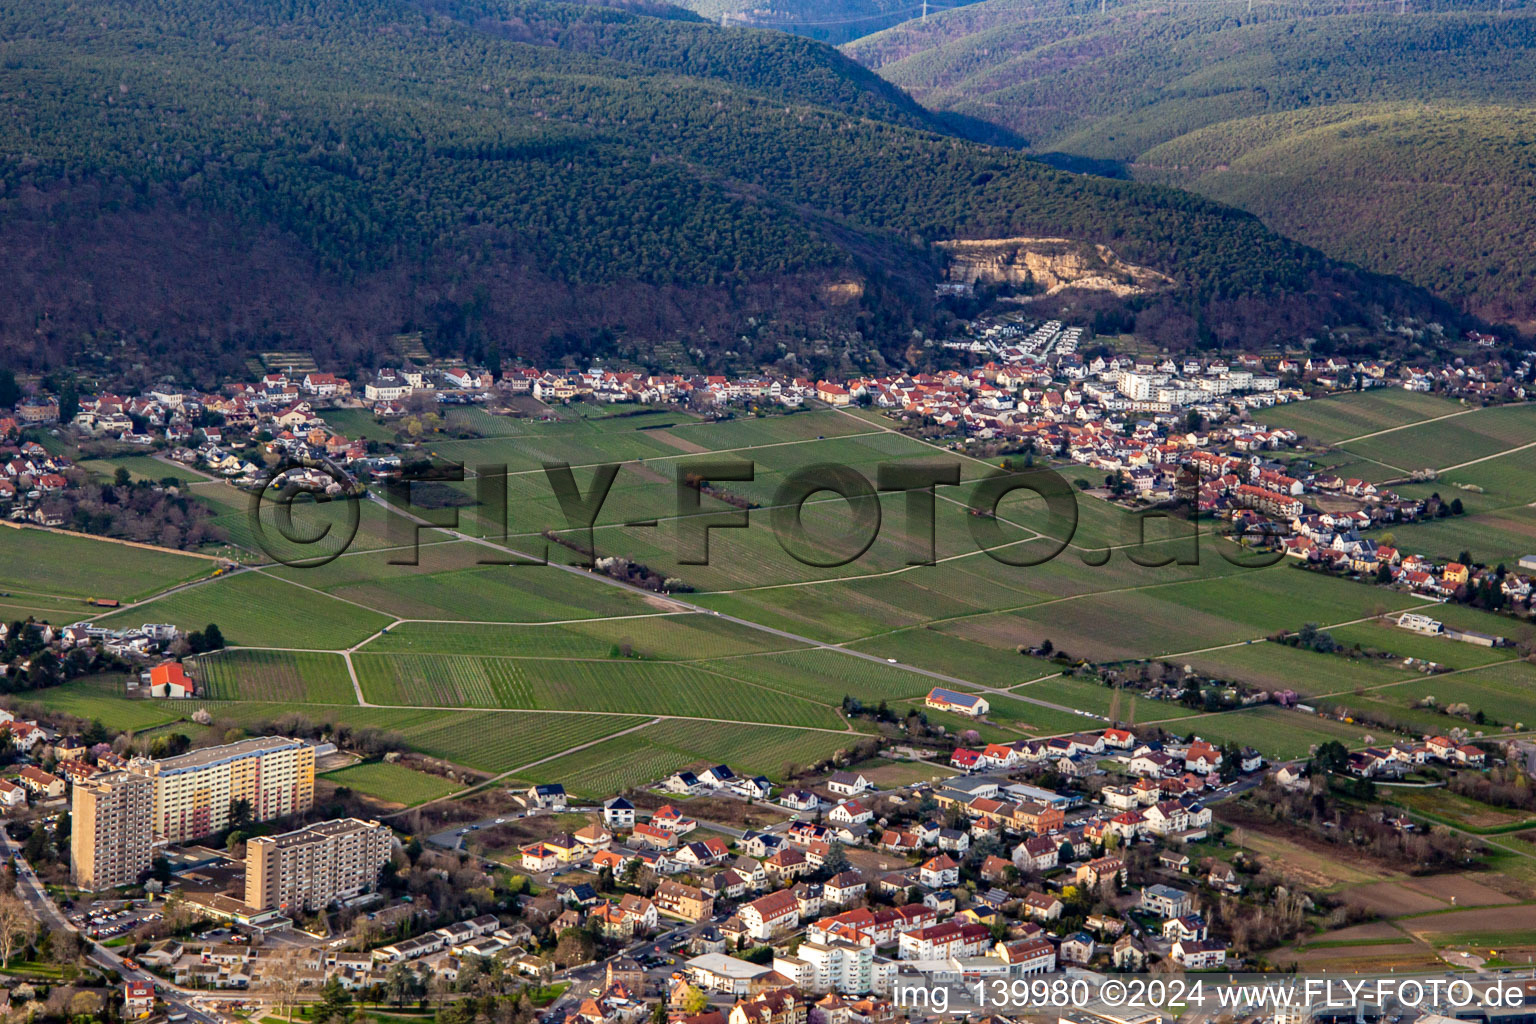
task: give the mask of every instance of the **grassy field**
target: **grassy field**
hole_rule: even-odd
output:
[[[1418,634],[1385,622],[1372,622],[1343,627],[1330,631],[1335,641],[1344,646],[1360,645],[1367,649],[1390,652],[1399,660],[1410,657],[1435,662],[1454,669],[1472,668],[1515,659],[1519,654],[1511,648],[1486,648],[1445,638]]]
[[[1523,825],[1529,826],[1532,813],[1493,806],[1443,789],[1427,790],[1405,790],[1392,791],[1390,799],[1406,808],[1452,825],[1474,831],[1487,831]]]
[[[1493,566],[1503,564],[1513,569],[1521,556],[1536,553],[1536,510],[1523,504],[1518,507],[1399,526],[1394,529],[1394,537],[1402,549],[1426,555],[1438,561],[1455,560],[1463,550],[1470,552],[1474,561]],[[1466,499],[1469,506],[1476,499],[1469,495]]]
[[[1262,420],[1267,426],[1294,429],[1312,440],[1329,443],[1410,424],[1465,410],[1461,404],[1438,396],[1397,389],[1374,389],[1276,406],[1262,411]]]
[[[25,603],[37,602],[47,605],[68,604],[72,599],[111,598],[126,602],[153,594],[172,585],[209,576],[218,566],[212,561],[161,549],[147,549],[109,541],[36,529],[0,529],[0,591]],[[82,609],[80,618],[93,613]]]
[[[1016,611],[969,617],[943,625],[944,631],[1004,649],[1051,640],[1057,649],[1097,660],[1168,656],[1238,642],[1310,623],[1333,625],[1420,603],[1404,595],[1311,574],[1284,564],[1234,576],[1098,594],[1073,600],[1045,603]]]
[[[1026,696],[1061,704],[1098,715],[1109,716],[1114,701],[1115,690],[1097,683],[1079,679],[1056,677],[1016,687],[1013,692]],[[1134,721],[1146,722],[1189,717],[1200,712],[1170,701],[1136,700],[1133,710],[1134,691],[1120,692],[1119,720],[1126,721]],[[992,699],[993,718],[1011,704],[1001,699]],[[1086,729],[1094,727],[1093,723],[1086,722],[1075,727]],[[1022,713],[1027,716],[1037,712],[1027,707]]]
[[[229,645],[334,650],[358,643],[390,622],[390,617],[257,572],[244,572],[199,586],[183,590],[144,605],[106,617],[102,623],[117,626],[151,621],[170,622],[189,632],[216,622]]]
[[[449,795],[461,789],[459,785],[441,777],[418,771],[396,764],[381,762],[366,762],[321,775],[322,779],[389,803],[411,806]]]
[[[990,686],[1004,688],[1059,671],[1060,667],[1047,660],[966,640],[927,626],[921,626],[878,636],[849,645],[853,649],[893,658],[902,663],[955,675]]]
[[[1517,660],[1448,676],[1430,676],[1394,686],[1368,691],[1369,706],[1381,706],[1404,715],[1417,701],[1432,695],[1441,707],[1454,702],[1466,703],[1473,712],[1481,710],[1487,720],[1486,728],[1491,734],[1501,725],[1536,727],[1536,666]],[[1416,720],[1432,726],[1438,723],[1438,731],[1447,730],[1457,725],[1477,729],[1472,723],[1431,712],[1422,712]],[[1351,706],[1368,706],[1360,697],[1348,697]]]
[[[1349,691],[1358,686],[1374,685],[1416,678],[1416,669],[1402,667],[1400,662],[1374,658],[1350,658],[1334,654],[1321,654],[1276,643],[1263,642],[1222,649],[1176,659],[1218,679],[1242,680],[1270,690],[1291,689],[1305,695]],[[1362,636],[1347,632],[1364,627],[1352,626],[1329,631],[1343,644],[1346,636]]]
[[[145,730],[177,721],[194,710],[184,703],[165,700],[129,699],[125,696],[125,676],[118,673],[78,679],[62,686],[19,694],[13,698],[18,708],[32,708],[71,715],[84,720],[96,720],[113,728],[132,731]]]
[[[193,481],[206,479],[205,475],[178,464],[141,455],[103,459],[84,460],[78,464],[108,482],[113,480],[118,469],[127,469],[133,482],[146,481],[157,483],[174,478],[181,486]]]
[[[1158,656],[1267,689],[1287,687],[1360,707],[1402,711],[1411,725],[1442,724],[1406,707],[1429,684],[1443,700],[1466,699],[1502,721],[1536,722],[1527,666],[1501,664],[1511,653],[1436,641],[1363,620],[1420,602],[1400,594],[1279,566],[1244,570],[1218,557],[1231,546],[1206,536],[1196,564],[1138,565],[1120,548],[1137,543],[1139,519],[1094,498],[1081,497],[1074,546],[1039,566],[1010,566],[979,550],[963,506],[970,487],[939,489],[936,565],[911,566],[927,540],[908,536],[904,497],[885,495],[879,540],[852,565],[817,568],[789,557],[770,528],[768,510],[754,509],[752,529],[714,531],[709,566],[680,566],[675,476],[694,454],[724,451],[756,463],[755,477],[727,489],[766,505],[789,473],[813,462],[843,462],[874,478],[879,463],[940,455],[932,447],[884,429],[890,421],[873,414],[814,413],[712,422],[658,409],[634,417],[563,409],[556,420],[517,419],[453,409],[446,434],[424,446],[444,459],[509,465],[513,546],[542,552],[537,530],[565,525],[540,463],[568,460],[585,487],[594,463],[629,459],[598,522],[597,545],[685,579],[698,605],[876,656],[878,662],[774,635],[554,567],[483,564],[496,550],[423,530],[417,564],[406,565],[399,519],[370,502],[362,504],[359,538],[349,553],[317,569],[274,567],[193,586],[105,619],[112,624],[169,621],[191,630],[216,621],[234,649],[199,661],[207,699],[170,705],[126,701],[107,684],[73,684],[32,698],[47,706],[151,731],[206,705],[222,727],[260,724],[288,714],[397,732],[404,745],[486,772],[507,772],[595,740],[597,744],[525,771],[594,796],[703,760],[776,776],[856,742],[836,710],[844,696],[910,709],[935,682],[902,666],[928,669],[1084,713],[996,696],[988,723],[929,713],[931,723],[1000,739],[1101,727],[1115,695],[1090,681],[1056,677],[1062,666],[1017,651],[1046,639],[1073,656],[1132,661]],[[0,582],[17,586],[0,604],[65,611],[83,596],[141,594],[205,574],[207,562],[125,549],[91,560],[99,541],[69,541],[51,553],[20,549],[60,541],[0,532]],[[1360,745],[1366,729],[1268,707],[1216,716],[1123,696],[1119,716],[1259,747],[1272,757],[1298,756],[1327,738]],[[1277,408],[1270,420],[1334,441],[1425,420],[1461,408],[1434,397],[1379,391]],[[1362,458],[1426,450],[1425,430],[1443,447],[1437,466],[1507,448],[1536,422],[1529,410],[1483,410],[1354,442]],[[1517,551],[1530,513],[1471,503],[1478,515],[1419,527],[1441,547],[1481,529],[1500,551]],[[1310,622],[1331,628],[1340,642],[1391,652],[1393,658],[1346,659],[1250,641]],[[1033,534],[1049,525],[1039,502],[1015,496],[1001,506],[1002,555],[1034,554],[1050,545]],[[220,482],[192,485],[241,543],[253,543],[246,495]],[[1448,622],[1531,641],[1536,626],[1448,606],[1434,611]],[[823,494],[804,508],[807,527],[828,537],[847,527],[848,504]],[[1467,467],[1512,492],[1523,488],[1516,453]],[[1399,664],[1409,654],[1476,671],[1430,680]],[[1151,519],[1145,554],[1193,551]],[[370,707],[359,707],[340,651],[367,642],[352,658]],[[352,437],[380,428],[365,414],[343,414],[334,424]],[[459,510],[465,532],[497,533],[472,509]],[[344,510],[334,503],[301,510],[333,524]],[[1103,567],[1087,564],[1106,545],[1118,548]],[[988,469],[973,459],[962,464],[968,482]],[[653,515],[661,525],[643,530],[624,523]]]
[[[1287,760],[1306,757],[1314,746],[1336,739],[1352,749],[1366,745],[1365,736],[1371,734],[1368,729],[1273,706],[1261,707],[1192,718],[1169,724],[1167,729],[1181,735],[1193,733],[1213,743],[1232,743],[1254,747],[1273,760]]]
[[[351,552],[369,551],[409,543],[413,533],[410,523],[373,501],[315,500],[309,495],[298,495],[286,507],[276,502],[269,491],[259,502],[257,516],[252,517],[252,495],[221,481],[195,483],[188,488],[189,495],[209,506],[215,514],[212,522],[236,544],[250,552],[247,561],[289,564],[302,560],[318,561],[342,551]],[[422,531],[422,541],[432,538],[436,531]],[[355,512],[356,526],[351,523]]]
[[[207,699],[332,704],[351,704],[357,701],[343,658],[338,654],[263,650],[232,650],[219,652],[196,659],[194,671],[200,676]]]

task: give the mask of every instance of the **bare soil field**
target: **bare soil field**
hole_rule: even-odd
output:
[[[1409,879],[1402,884],[1425,895],[1450,903],[1456,906],[1473,907],[1516,903],[1516,899],[1469,875],[1442,875]]]
[[[849,848],[845,851],[852,866],[863,874],[867,881],[872,882],[887,873],[904,870],[912,866],[906,859],[887,851]]]
[[[1483,935],[1500,932],[1529,933],[1536,918],[1536,909],[1528,905],[1510,905],[1490,908],[1480,908],[1428,915],[1420,918],[1410,918],[1399,921],[1399,926],[1413,935],[1423,937],[1428,941],[1443,940],[1452,935]]]
[[[1443,962],[1433,948],[1417,943],[1407,942],[1402,944],[1380,945],[1296,952],[1293,957],[1289,951],[1279,951],[1274,958],[1284,963],[1294,958],[1299,969],[1325,971],[1332,974],[1430,969],[1443,968]]]
[[[1410,887],[1402,882],[1391,881],[1351,888],[1344,896],[1348,901],[1387,917],[1397,917],[1442,909],[1449,905],[1448,900],[1438,899],[1417,888]]]
[[[681,451],[692,454],[703,453],[710,450],[707,446],[679,437],[667,430],[658,429],[646,432],[649,437],[675,447]]]

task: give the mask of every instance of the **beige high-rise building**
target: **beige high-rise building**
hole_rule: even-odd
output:
[[[328,821],[279,835],[256,837],[247,842],[245,903],[253,909],[289,912],[318,911],[337,901],[375,889],[383,866],[389,859],[393,842],[390,828],[377,822],[350,818]]]
[[[238,800],[248,801],[252,820],[261,821],[311,810],[314,797],[314,749],[300,740],[278,737],[257,737],[159,760],[139,758],[130,763],[130,770],[150,777],[154,783],[153,829],[156,837],[171,843],[181,843],[221,831],[229,826],[231,808]]]
[[[150,866],[152,857],[151,817],[153,808],[154,788],[150,779],[132,772],[114,771],[77,781],[74,786],[71,810],[71,868],[73,881],[83,890],[93,891],[135,883]]]

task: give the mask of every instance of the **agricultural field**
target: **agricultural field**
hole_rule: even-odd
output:
[[[1171,701],[1138,699],[1134,690],[1119,690],[1118,715],[1109,714],[1115,706],[1116,690],[1093,681],[1057,676],[1015,687],[1011,693],[1059,704],[1093,714],[1129,723],[1157,722],[1193,716],[1202,712]],[[993,719],[1017,704],[1002,698],[990,698]],[[1096,724],[1088,720],[1075,725],[1063,721],[1063,728],[1091,729]],[[1041,710],[1023,704],[1021,714],[1028,717]]]
[[[189,494],[214,510],[212,522],[228,536],[230,541],[250,552],[243,562],[277,562],[286,565],[304,561],[320,561],[343,551],[351,553],[370,551],[407,543],[415,532],[407,521],[378,503],[362,500],[317,500],[310,494],[300,494],[284,505],[268,491],[260,498],[258,516],[252,517],[253,495],[222,481],[195,482],[188,487]],[[422,542],[432,539],[437,531],[422,530]]]
[[[170,586],[210,576],[219,563],[208,559],[157,548],[153,549],[49,530],[7,527],[0,530],[0,590],[6,600],[16,599],[22,604],[65,608],[89,598],[115,599],[125,603],[154,594]],[[100,613],[77,604],[82,609],[78,619]]]
[[[133,482],[149,482],[158,484],[167,479],[173,479],[181,486],[208,479],[205,474],[174,462],[162,460],[142,455],[136,455],[102,459],[83,460],[78,464],[82,468],[88,470],[106,482],[114,481],[118,469],[127,469]]]
[[[403,619],[435,619],[463,622],[541,622],[640,614],[650,611],[675,609],[660,598],[648,599],[627,590],[552,567],[533,565],[487,565],[479,567],[432,573],[412,566],[383,571],[375,579],[325,588],[327,593]],[[316,586],[302,570],[285,570],[280,576]],[[366,571],[365,567],[350,565],[344,568]],[[423,560],[432,548],[421,548]],[[383,554],[363,558],[388,558]]]
[[[676,476],[695,455],[720,452],[755,463],[754,479],[720,484],[738,497],[768,506],[789,472],[817,462],[847,463],[872,480],[881,462],[951,457],[888,429],[889,420],[861,410],[709,421],[666,410],[519,420],[468,408],[448,411],[448,429],[423,447],[443,460],[510,466],[508,546],[568,563],[577,556],[537,535],[545,527],[568,529],[541,463],[569,461],[584,494],[596,463],[625,461],[593,532],[600,553],[622,554],[697,588],[678,597],[707,611],[551,566],[503,565],[500,550],[423,528],[415,558],[400,545],[419,533],[375,501],[361,503],[359,538],[345,554],[316,569],[273,565],[177,590],[101,620],[111,625],[170,620],[188,631],[216,621],[232,649],[197,659],[205,697],[173,706],[125,699],[103,684],[72,684],[27,699],[145,730],[169,727],[205,705],[223,727],[262,724],[287,714],[398,733],[402,744],[480,771],[555,779],[592,796],[705,760],[775,775],[853,745],[872,728],[837,713],[843,698],[918,710],[936,672],[993,691],[988,722],[924,710],[931,723],[1000,740],[1102,727],[1105,715],[1260,747],[1272,758],[1301,756],[1327,738],[1360,746],[1369,728],[1267,707],[1217,715],[1133,696],[1061,674],[1063,663],[1018,653],[1047,639],[1067,655],[1127,663],[1160,657],[1267,689],[1290,688],[1334,706],[1395,712],[1406,725],[1432,727],[1446,718],[1409,705],[1430,686],[1443,701],[1468,699],[1498,723],[1536,722],[1535,676],[1509,652],[1419,637],[1373,619],[1423,600],[1282,565],[1252,570],[1228,563],[1236,548],[1208,535],[1191,545],[1172,520],[1137,517],[1081,494],[1072,544],[1052,560],[1021,568],[1000,559],[1043,554],[1059,531],[1037,499],[1016,493],[999,506],[997,549],[981,551],[964,504],[988,464],[959,456],[965,485],[938,488],[935,565],[920,565],[927,539],[909,536],[905,495],[880,497],[881,532],[865,554],[845,566],[812,566],[785,553],[763,506],[751,510],[751,529],[711,531],[709,566],[678,564],[687,524],[677,520]],[[1384,460],[1441,446],[1428,465],[1497,456],[1450,473],[1487,489],[1461,492],[1474,515],[1398,529],[1398,541],[1512,559],[1536,533],[1527,508],[1495,506],[1530,487],[1520,468],[1536,451],[1503,454],[1536,426],[1533,409],[1476,410],[1428,425],[1425,420],[1466,410],[1436,397],[1379,391],[1277,407],[1267,419],[1346,446],[1341,458]],[[98,560],[81,557],[100,542],[0,531],[0,599],[0,615],[36,608],[61,622],[83,596],[145,597],[210,573],[211,562],[132,549]],[[800,519],[816,539],[804,554],[828,556],[850,523],[848,502],[824,492],[805,503]],[[189,484],[239,543],[255,546],[246,495],[218,480]],[[1392,658],[1320,655],[1262,641],[1265,636],[1311,622],[1330,630],[1341,644],[1392,653]],[[1446,623],[1536,641],[1536,626],[1453,606],[1431,608]],[[299,528],[341,521],[342,504],[299,503]],[[458,530],[495,539],[502,529],[471,506],[457,509]],[[334,426],[351,436],[393,432],[365,414],[341,413]],[[1400,662],[1407,656],[1439,660],[1458,674],[1428,678]],[[1176,556],[1174,565],[1135,565],[1130,555]],[[343,651],[349,651],[366,704],[359,707]],[[738,511],[707,497],[704,512]],[[42,558],[21,548],[59,546]],[[725,615],[796,635],[754,629]],[[654,516],[655,528],[625,525]],[[473,496],[475,479],[454,487]]]
[[[313,652],[239,649],[222,651],[200,657],[190,666],[204,696],[211,700],[288,702],[322,704],[355,704],[356,698],[344,659],[338,654]]]
[[[1353,658],[1337,654],[1325,654],[1268,641],[1223,648],[1176,659],[1180,663],[1219,679],[1245,681],[1266,690],[1294,690],[1305,696],[1349,691],[1359,686],[1371,686],[1412,679],[1418,675],[1417,669],[1401,666],[1401,659]],[[1362,625],[1328,630],[1340,644],[1350,644],[1346,637],[1367,635],[1348,632],[1370,626]]]
[[[450,795],[460,790],[461,786],[444,778],[397,764],[382,762],[367,762],[323,774],[317,777],[387,803],[411,806]]]
[[[1535,816],[1530,812],[1490,805],[1443,789],[1425,790],[1404,790],[1391,793],[1392,801],[1416,813],[1453,826],[1481,833],[1492,833],[1508,829],[1532,827]]]
[[[901,663],[955,675],[987,686],[1005,688],[1060,671],[1061,666],[1048,660],[977,643],[948,634],[930,626],[921,626],[878,636],[847,645],[853,649],[895,659]]]
[[[596,797],[639,785],[691,765],[729,763],[735,770],[763,774],[777,781],[785,778],[788,769],[799,770],[852,745],[859,736],[809,732],[765,726],[734,725],[669,720],[586,749],[524,774],[530,781],[560,781],[575,795]]]
[[[1457,402],[1430,394],[1383,388],[1278,405],[1263,411],[1262,420],[1267,426],[1294,429],[1313,441],[1329,443],[1466,411],[1466,407]]]
[[[1519,653],[1511,648],[1486,648],[1437,636],[1427,636],[1403,629],[1386,621],[1377,621],[1338,628],[1329,632],[1340,646],[1351,647],[1357,644],[1366,649],[1393,653],[1399,661],[1409,657],[1444,665],[1453,669],[1473,668],[1516,659]],[[1362,679],[1362,684],[1371,681]]]
[[[1002,694],[988,695],[990,710],[986,717],[990,721],[1030,735],[1050,735],[1101,728],[1107,723],[1092,710],[1096,695],[1088,691],[1093,685],[1071,680],[1047,680],[1040,684],[1031,684],[1017,688],[1014,692],[1038,700],[1061,704],[1061,708],[1045,706],[1022,699],[1014,699]],[[1033,691],[1033,686],[1054,683],[1059,684],[1056,690]],[[1078,697],[1090,698],[1079,703],[1072,703]],[[924,709],[924,713],[932,715],[931,709]],[[1079,685],[1086,688],[1082,690],[1075,689]]]
[[[1393,535],[1402,549],[1422,554],[1441,562],[1455,560],[1462,551],[1469,551],[1475,561],[1491,566],[1504,565],[1512,569],[1521,557],[1536,552],[1536,510],[1522,503],[1517,507],[1445,518],[1413,524],[1401,524],[1394,527]],[[1479,499],[1474,496],[1457,494],[1471,511]]]
[[[384,708],[293,703],[229,702],[192,700],[176,702],[180,714],[189,716],[199,708],[207,708],[217,725],[253,727],[297,715],[319,725],[343,724],[395,734],[403,746],[468,768],[491,773],[507,772],[648,721],[644,716],[482,711],[458,711],[427,708]]]
[[[210,622],[218,624],[228,645],[320,650],[337,650],[359,643],[392,621],[391,617],[257,571],[245,571],[195,587],[181,590],[99,620],[108,626],[136,625],[146,621],[171,622],[185,631],[200,630]]]
[[[1247,572],[1237,576],[1107,592],[1077,599],[1042,603],[1015,611],[974,616],[943,624],[943,630],[985,644],[1006,648],[1051,640],[1056,648],[1076,656],[1104,660],[1181,656],[1312,623],[1327,627],[1422,603],[1422,599],[1309,573],[1286,564]]]
[[[646,662],[629,659],[581,660],[518,659],[481,656],[378,654],[359,653],[352,658],[368,701],[372,704],[467,708],[521,708],[631,714],[656,713],[731,721],[759,721],[837,730],[845,727],[831,707],[751,682],[750,668],[730,677],[709,663],[686,664]],[[731,668],[744,662],[740,659],[722,663]]]
[[[1406,470],[1425,468],[1446,469],[1469,461],[1488,458],[1531,443],[1536,434],[1536,405],[1506,405],[1481,409],[1456,417],[1345,443],[1341,447],[1352,455],[1375,460]]]
[[[1471,722],[1430,711],[1413,711],[1413,705],[1427,697],[1434,697],[1439,708],[1454,703],[1464,703],[1472,713],[1483,712],[1487,732],[1494,735],[1501,726],[1536,727],[1536,667],[1524,661],[1513,661],[1445,676],[1431,676],[1393,686],[1370,690],[1364,698],[1353,695],[1341,699],[1352,707],[1375,707],[1407,717],[1429,729],[1442,732],[1457,726],[1477,730],[1478,726]]]
[[[523,624],[461,624],[426,622],[404,622],[366,644],[363,649],[369,653],[449,653],[531,658],[605,658],[621,653],[647,660],[694,660],[793,650],[807,645],[765,634],[726,620],[697,613],[657,613],[555,625]]]
[[[1253,746],[1274,761],[1306,758],[1314,747],[1335,739],[1353,750],[1367,745],[1366,736],[1372,733],[1366,728],[1271,705],[1184,719],[1164,726],[1171,732],[1186,736],[1192,733],[1216,744],[1232,743],[1242,746]]]
[[[118,673],[76,679],[62,686],[14,694],[11,699],[17,711],[29,709],[66,714],[87,721],[99,721],[114,728],[129,731],[149,730],[178,721],[193,710],[183,702],[126,697],[126,676]]]

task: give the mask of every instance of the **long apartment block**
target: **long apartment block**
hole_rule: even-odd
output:
[[[314,748],[299,740],[281,737],[257,737],[159,760],[139,758],[130,763],[130,770],[150,778],[153,782],[153,829],[156,839],[178,844],[221,831],[230,825],[232,807],[238,801],[248,801],[252,820],[261,821],[311,810],[314,799]]]

